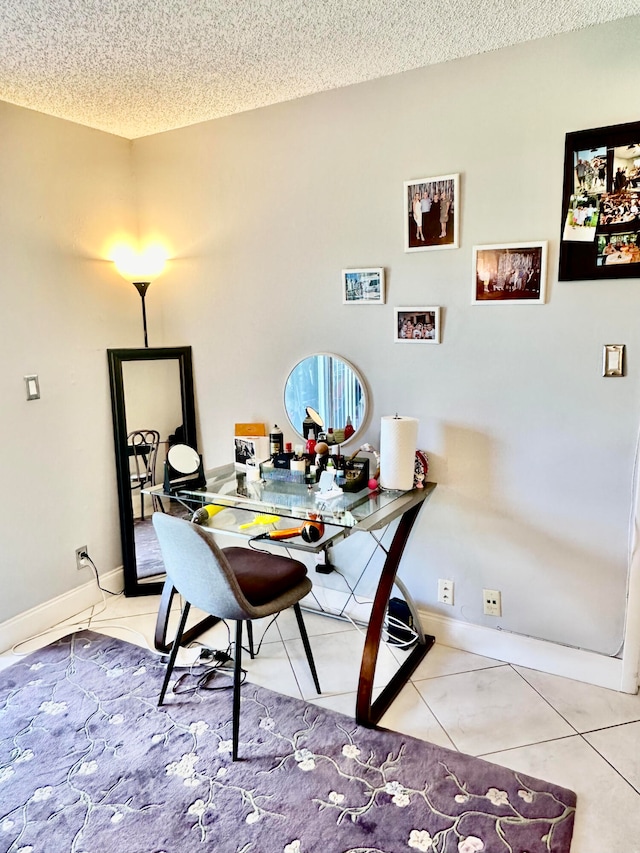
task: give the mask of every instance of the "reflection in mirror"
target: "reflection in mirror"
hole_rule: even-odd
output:
[[[152,511],[178,512],[190,517],[191,510],[177,502],[143,494],[150,486],[162,483],[167,454],[173,445],[186,444],[196,452],[197,448],[190,347],[108,350],[111,389],[123,563],[126,595],[156,594],[161,591],[164,578],[164,567],[151,522]]]
[[[152,511],[165,511],[159,498],[152,499],[142,491],[162,481],[162,473],[169,448],[183,431],[180,368],[177,359],[163,359],[151,361],[131,361],[123,364],[124,399],[132,495],[138,488],[140,497],[133,502],[135,559],[137,580],[145,583],[164,574],[164,567],[151,520]]]
[[[346,442],[355,437],[365,422],[367,414],[367,400],[364,380],[352,365],[338,356],[329,354],[316,354],[303,359],[294,367],[286,381],[284,397],[285,409],[291,425],[297,434],[304,438],[304,422],[314,410],[323,422],[325,433],[332,429],[338,443]]]

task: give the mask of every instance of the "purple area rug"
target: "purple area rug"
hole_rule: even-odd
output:
[[[474,853],[569,853],[576,798],[570,791],[475,758],[394,733],[359,727],[348,717],[251,685],[243,685],[239,762],[231,763],[231,691],[170,694],[165,707],[156,707],[164,666],[159,658],[136,646],[85,630],[58,641],[0,673],[0,850],[26,853],[187,853],[206,850],[218,853]]]

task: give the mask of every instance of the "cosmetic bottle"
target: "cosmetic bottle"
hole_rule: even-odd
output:
[[[355,430],[352,424],[350,416],[347,416],[346,420],[346,424],[344,430],[344,440],[347,440],[354,434]]]
[[[284,448],[284,441],[282,432],[276,424],[269,435],[270,456],[273,458],[282,452]]]
[[[306,453],[312,455],[315,453],[316,442],[314,430],[311,430],[307,439],[306,446]]]

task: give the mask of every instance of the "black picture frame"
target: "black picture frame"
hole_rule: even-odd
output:
[[[640,122],[627,123],[567,133],[565,139],[562,212],[559,261],[559,281],[608,280],[640,277],[640,214],[624,221],[614,222],[603,212],[612,199],[619,195],[616,174],[621,152],[636,152],[631,155],[634,159],[640,159]],[[576,207],[576,197],[581,194],[585,197],[584,206],[591,210],[595,206],[592,222],[588,221],[584,236],[577,239],[566,239],[570,221],[570,211]],[[613,241],[617,238],[621,246],[634,248],[633,257],[639,259],[629,263],[625,254],[620,253],[617,259],[607,257],[605,250],[613,249]],[[590,186],[578,176],[577,165],[582,159],[579,154],[593,155],[586,168],[596,176]],[[634,167],[633,181],[620,191],[629,195],[636,192],[640,200],[640,167]],[[592,168],[592,163],[597,163],[597,168]]]

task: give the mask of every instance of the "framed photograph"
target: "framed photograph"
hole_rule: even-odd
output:
[[[439,344],[441,336],[441,307],[394,307],[395,319],[394,341],[400,343],[433,344]]]
[[[473,246],[473,304],[544,304],[546,295],[547,241],[493,245]]]
[[[269,455],[269,438],[265,436],[235,436],[234,441],[234,460],[236,467],[245,468],[248,461],[253,460],[257,462],[261,462],[267,459]]]
[[[459,248],[459,174],[405,181],[404,186],[404,252]]]
[[[640,277],[640,121],[566,134],[565,149],[562,224],[559,265],[559,280],[564,281]]]
[[[367,268],[365,269],[346,269],[342,271],[343,304],[353,305],[358,304],[384,304],[385,298],[384,268]]]

